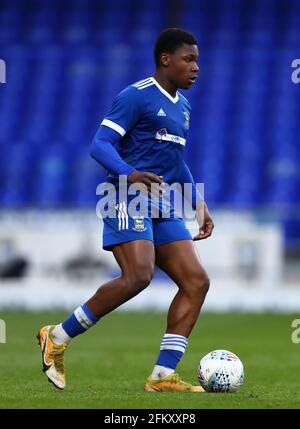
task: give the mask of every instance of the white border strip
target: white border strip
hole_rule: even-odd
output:
[[[126,133],[126,130],[119,125],[112,121],[107,119],[104,119],[101,123],[101,125],[103,125],[115,130],[117,132],[123,137]]]
[[[178,100],[179,98],[178,92],[176,92],[176,96],[174,97],[171,96],[165,89],[161,87],[159,83],[156,81],[154,77],[153,76],[153,81],[159,90],[168,98],[175,104]]]

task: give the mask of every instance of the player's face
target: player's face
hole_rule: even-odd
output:
[[[199,54],[197,45],[184,44],[177,49],[174,53],[170,55],[170,60],[168,70],[169,77],[178,88],[189,89],[196,79],[199,69],[197,61],[198,61]]]

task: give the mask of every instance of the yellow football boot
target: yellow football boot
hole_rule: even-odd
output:
[[[145,387],[145,391],[152,392],[184,392],[201,393],[206,391],[200,386],[194,386],[181,380],[178,374],[174,373],[162,379],[158,380],[153,380],[149,377],[147,380]]]
[[[55,387],[60,389],[64,389],[66,384],[65,381],[64,358],[64,353],[66,349],[67,344],[58,345],[53,342],[51,333],[56,325],[50,326],[45,326],[41,328],[37,336],[42,352],[42,358],[43,370],[47,376],[49,381],[53,383]]]

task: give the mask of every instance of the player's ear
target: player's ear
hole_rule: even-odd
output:
[[[162,53],[160,58],[161,60],[162,65],[167,67],[169,65],[170,61],[170,54],[166,53]]]

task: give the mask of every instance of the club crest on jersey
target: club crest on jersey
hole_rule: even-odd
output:
[[[142,215],[138,216],[133,216],[134,225],[132,229],[138,232],[142,232],[146,230],[147,229],[144,224],[144,216],[140,216]]]
[[[186,129],[190,129],[189,128],[190,114],[188,112],[184,111],[183,112],[185,119],[184,126]]]

